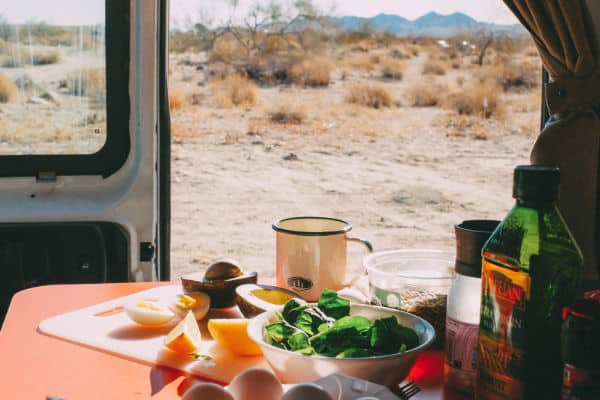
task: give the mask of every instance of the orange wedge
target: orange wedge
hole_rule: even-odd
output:
[[[201,342],[201,334],[196,320],[193,313],[190,310],[186,315],[184,319],[179,322],[167,335],[164,342],[165,346],[174,351],[181,354],[196,354]]]
[[[263,354],[260,347],[248,337],[247,331],[248,319],[209,319],[207,326],[209,331],[215,341],[236,355],[247,356],[254,356]]]

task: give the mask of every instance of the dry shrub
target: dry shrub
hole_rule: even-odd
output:
[[[362,55],[364,56],[353,57],[349,59],[345,60],[344,65],[351,69],[367,71],[371,71],[375,70],[376,66],[371,57],[366,55]]]
[[[17,87],[13,81],[4,75],[0,73],[0,103],[6,103],[13,100],[16,96],[17,92]]]
[[[356,104],[373,108],[378,109],[391,106],[393,102],[392,96],[388,89],[382,86],[378,86],[363,84],[356,84],[349,87],[346,98],[348,103]]]
[[[178,110],[182,108],[184,106],[185,102],[185,98],[184,93],[180,91],[175,89],[171,89],[169,92],[169,109],[172,111]]]
[[[405,66],[403,62],[397,59],[391,58],[385,58],[382,63],[382,70],[381,68],[383,78],[388,79],[401,80],[405,69]]]
[[[243,76],[236,74],[227,76],[223,79],[212,82],[211,91],[219,107],[228,108],[241,105],[250,106],[254,105],[258,103],[258,89],[255,83]]]
[[[460,69],[460,68],[462,64],[460,59],[455,59],[457,60],[453,60],[450,65],[452,69]]]
[[[246,51],[237,41],[233,40],[228,40],[224,39],[216,42],[209,52],[208,57],[208,62],[222,62],[228,64],[232,63],[234,61],[243,59],[246,55]]]
[[[519,64],[509,63],[507,64],[499,64],[498,66],[490,68],[487,77],[493,77],[495,76],[504,91],[524,89],[527,90],[539,86],[541,79],[541,68],[527,63]]]
[[[32,61],[33,65],[47,65],[54,64],[58,62],[60,58],[58,51],[54,50],[55,51],[49,51],[41,52],[43,51],[35,52],[32,56]]]
[[[416,107],[431,107],[440,105],[441,101],[440,95],[441,91],[440,88],[430,84],[418,84],[411,87],[408,91],[408,95],[411,101],[411,104]]]
[[[534,47],[530,47],[526,49],[525,48],[524,54],[525,56],[530,57],[539,57],[539,54],[536,48]]]
[[[444,75],[446,72],[446,68],[447,68],[445,63],[439,60],[436,60],[432,58],[430,58],[424,63],[422,71],[423,74]]]
[[[413,45],[408,47],[408,50],[411,55],[415,57],[419,55],[420,50],[419,46],[415,45]]]
[[[455,92],[449,95],[446,100],[446,106],[454,110],[461,115],[469,115],[480,116],[484,118],[489,118],[493,116],[498,116],[502,113],[499,95],[501,88],[496,84],[489,81],[477,81],[469,88]]]
[[[316,57],[305,59],[291,67],[290,76],[293,83],[300,85],[316,87],[321,86],[327,86],[331,81],[331,74],[333,70],[333,65],[328,59]]]
[[[94,67],[90,67],[81,70],[81,71],[70,74],[66,81],[66,86],[70,94],[78,96],[87,96],[96,100],[103,101],[106,93],[106,74],[104,69]]]
[[[271,110],[267,113],[270,121],[281,124],[294,124],[298,125],[302,123],[306,116],[304,108],[295,104],[286,103],[285,104],[281,104],[276,108]]]

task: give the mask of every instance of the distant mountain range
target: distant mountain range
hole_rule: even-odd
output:
[[[477,21],[466,14],[457,12],[449,15],[444,15],[434,12],[430,12],[412,21],[398,15],[380,14],[370,18],[350,16],[336,17],[332,18],[334,23],[341,27],[344,31],[354,31],[362,29],[366,24],[372,29],[379,32],[384,32],[399,36],[407,36],[409,35],[420,36],[447,37],[462,33],[475,32],[481,30],[492,31],[496,33],[501,33],[511,35],[526,33],[525,29],[519,24],[509,24],[505,25],[481,22]]]

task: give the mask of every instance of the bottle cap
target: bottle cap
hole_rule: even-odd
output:
[[[472,277],[481,277],[481,266],[482,250],[483,246],[500,222],[495,220],[467,220],[455,226],[456,244],[456,258],[455,269],[457,273]]]
[[[558,198],[560,178],[559,168],[554,166],[523,165],[525,166],[517,166],[514,171],[513,192],[513,197],[515,198],[536,201],[553,201]]]

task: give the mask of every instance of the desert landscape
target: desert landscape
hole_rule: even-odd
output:
[[[528,162],[529,152],[539,131],[541,62],[531,41],[524,36],[489,36],[482,32],[445,37],[398,36],[362,29],[354,33],[341,30],[326,34],[307,28],[290,33],[245,28],[241,31],[181,31],[171,32],[169,82],[172,129],[172,278],[202,269],[217,258],[230,257],[266,278],[275,275],[275,236],[270,223],[279,218],[302,215],[332,216],[350,221],[354,227],[351,235],[371,240],[376,250],[391,248],[429,248],[452,249],[454,243],[453,226],[465,219],[502,218],[512,205],[511,191],[513,167]],[[8,36],[0,40],[0,154],[23,154],[92,153],[104,143],[105,112],[103,42],[90,31],[65,31],[52,40],[30,40],[28,46],[18,46]],[[349,270],[359,272],[364,248],[350,244]]]

